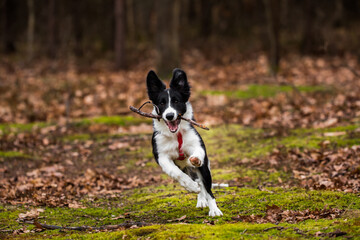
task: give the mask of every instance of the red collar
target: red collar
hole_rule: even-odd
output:
[[[178,148],[179,156],[177,160],[185,160],[185,156],[182,150],[182,148],[183,140],[182,135],[179,131],[177,135],[178,143]]]

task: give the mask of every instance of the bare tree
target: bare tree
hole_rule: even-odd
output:
[[[29,0],[27,1],[28,7],[28,17],[27,36],[27,47],[28,61],[30,61],[33,59],[34,51],[34,40],[35,22],[35,15],[34,0]]]
[[[316,45],[316,37],[315,25],[314,27],[316,21],[315,4],[313,1],[309,0],[304,0],[303,3],[303,23],[302,30],[301,49],[302,53],[307,54],[314,50]]]
[[[48,0],[47,14],[48,12],[47,20],[48,18],[47,27],[47,35],[48,33],[47,40],[47,53],[48,57],[53,58],[55,57],[56,53],[56,45],[55,41],[56,37],[55,25],[56,19],[55,12],[55,8],[56,0]]]
[[[212,15],[213,1],[211,0],[201,0],[201,10],[202,8],[201,15],[201,22],[200,29],[202,38],[203,37],[207,37],[211,35],[212,25]]]
[[[132,0],[126,0],[126,10],[127,8],[126,14],[127,20],[126,18],[128,33],[128,37],[131,41],[135,41],[135,24],[134,7],[134,1]]]
[[[266,14],[269,42],[270,46],[269,47],[269,63],[270,71],[272,75],[276,75],[279,69],[280,55],[279,37],[280,27],[280,4],[279,0],[264,0]]]
[[[180,62],[179,45],[179,27],[180,7],[179,0],[157,0],[156,3],[157,25],[156,30],[156,35],[157,58],[157,69],[160,76],[164,77],[168,77],[171,73],[174,68],[179,66]]]
[[[114,45],[115,49],[115,65],[116,69],[123,69],[126,67],[125,54],[125,43],[126,39],[125,34],[125,0],[115,0],[115,9],[114,7],[115,13],[115,41]]]
[[[17,4],[13,1],[9,0],[4,0],[1,14],[3,26],[3,43],[4,51],[6,54],[10,54],[16,52],[15,39],[15,23],[12,18],[12,15],[15,15],[16,5]]]

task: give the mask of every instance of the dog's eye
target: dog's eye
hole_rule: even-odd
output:
[[[165,105],[165,103],[164,102],[160,102],[160,105]]]
[[[174,100],[175,105],[177,102],[178,104],[178,100]]]

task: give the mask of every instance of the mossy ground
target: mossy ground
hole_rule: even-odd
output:
[[[115,238],[127,235],[127,239],[144,237],[185,239],[189,236],[201,238],[223,238],[241,236],[249,239],[273,236],[277,238],[288,237],[300,237],[293,228],[298,228],[311,235],[319,231],[325,233],[340,229],[352,235],[360,233],[358,226],[360,217],[356,210],[360,208],[360,201],[357,195],[330,191],[307,191],[303,189],[295,189],[269,188],[267,192],[249,188],[237,188],[215,189],[218,204],[224,213],[223,217],[212,218],[207,216],[207,209],[195,209],[196,195],[187,193],[177,186],[171,184],[166,186],[152,187],[130,190],[117,197],[92,199],[88,198],[83,200],[86,209],[54,208],[45,208],[44,212],[40,214],[39,221],[48,224],[64,226],[95,226],[119,224],[128,221],[140,221],[155,224],[146,228],[119,231],[115,233],[96,233],[90,234],[53,231],[25,235],[29,238],[41,238],[47,236],[76,239]],[[265,215],[266,209],[270,205],[275,205],[287,210],[313,210],[329,208],[347,209],[347,215],[342,218],[333,220],[309,220],[295,224],[282,223],[277,226],[289,227],[283,231],[273,230],[264,232],[264,229],[275,226],[274,224],[253,224],[242,222],[236,223],[232,220],[232,216],[243,215]],[[18,228],[22,225],[15,221],[19,213],[23,213],[34,207],[18,206],[2,206],[0,210],[1,216],[0,220],[1,228],[14,229]],[[214,220],[214,226],[203,224]],[[178,219],[185,215],[187,217],[179,223]],[[29,229],[34,228],[30,224]]]
[[[252,84],[247,86],[242,89],[235,90],[235,91],[208,90],[200,92],[203,95],[224,95],[228,97],[243,99],[262,97],[265,98],[272,97],[279,93],[283,92],[287,93],[295,90],[294,87],[287,85],[270,85]],[[303,93],[312,92],[331,92],[332,88],[328,86],[319,85],[317,86],[297,86],[295,91],[305,92]]]
[[[146,227],[108,232],[80,232],[49,230],[43,232],[14,235],[0,233],[0,237],[7,238],[44,239],[42,238],[65,239],[182,239],[194,238],[199,239],[281,239],[314,238],[319,231],[323,234],[341,230],[354,239],[360,238],[360,199],[358,194],[320,190],[308,190],[297,187],[284,189],[280,183],[285,183],[292,178],[292,174],[279,169],[261,169],[248,166],[246,162],[266,156],[275,148],[280,147],[305,149],[320,148],[322,142],[329,141],[332,147],[360,145],[360,136],[355,132],[359,125],[346,125],[323,129],[296,129],[281,137],[269,135],[265,129],[246,128],[236,125],[225,125],[214,127],[209,131],[199,131],[204,139],[211,162],[214,183],[228,183],[235,179],[242,181],[242,186],[213,189],[219,206],[224,213],[224,217],[208,218],[208,209],[196,209],[196,195],[185,191],[175,182],[163,174],[166,183],[128,190],[112,196],[86,196],[80,201],[85,208],[51,207],[1,204],[0,209],[0,230],[19,229],[25,225],[16,221],[19,214],[34,208],[41,208],[46,210],[40,214],[39,221],[43,223],[64,226],[97,226],[118,224],[128,221],[139,221],[153,224]],[[92,140],[100,145],[109,139],[122,140],[127,137],[136,137],[140,139],[136,148],[127,148],[105,153],[94,148],[94,159],[102,164],[107,162],[112,163],[115,157],[121,156],[121,169],[116,172],[120,174],[125,171],[135,171],[141,167],[147,169],[160,170],[152,158],[150,142],[150,134],[121,134],[95,133],[84,130],[93,124],[112,126],[127,126],[150,121],[129,117],[101,117],[98,118],[78,120],[73,123],[72,127],[81,127],[82,131],[60,136],[61,141],[67,144],[75,143],[77,144]],[[234,221],[233,217],[240,215],[265,215],[267,206],[275,205],[284,210],[317,210],[333,208],[340,209],[346,212],[339,218],[333,219],[308,220],[294,224],[282,223],[276,225],[269,223],[259,224]],[[11,131],[20,132],[50,126],[44,123],[31,124],[0,125],[0,129],[4,133]],[[13,158],[23,158],[23,153],[1,149],[0,158],[10,163]],[[260,190],[257,187],[265,183],[276,186]],[[267,229],[274,226],[283,227],[283,229]],[[258,96],[259,93],[248,93],[248,96]],[[34,229],[33,225],[26,225],[29,230]],[[145,165],[138,165],[138,161],[143,161]],[[343,132],[342,134],[325,134],[330,133]],[[280,91],[291,91],[286,88]],[[184,220],[178,220],[186,215]]]
[[[0,151],[0,160],[1,162],[3,158],[30,158],[30,156],[20,152],[14,151]]]
[[[128,116],[98,116],[100,117],[86,118],[71,120],[68,125],[71,127],[78,128],[80,127],[85,128],[95,124],[101,125],[114,126],[129,126],[138,125],[142,123],[150,124],[152,120],[138,117]],[[36,123],[18,124],[7,124],[9,123],[0,124],[0,135],[3,134],[13,133],[28,132],[34,130],[56,125],[56,122],[34,122]],[[84,136],[87,134],[85,133],[82,135]]]

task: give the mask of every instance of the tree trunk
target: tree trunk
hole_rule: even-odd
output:
[[[29,0],[27,1],[28,7],[28,17],[27,36],[27,47],[28,61],[30,61],[33,59],[34,53],[34,39],[35,21],[35,17],[34,0]]]
[[[55,58],[56,54],[56,33],[55,28],[56,22],[55,9],[56,0],[48,0],[47,13],[48,13],[47,20],[48,18],[47,29],[48,38],[47,41],[47,54],[49,58]]]
[[[115,14],[115,41],[114,45],[115,49],[115,68],[118,69],[123,69],[126,67],[125,54],[125,42],[126,38],[125,33],[125,0],[115,0],[115,8],[114,6]]]
[[[212,12],[213,4],[212,0],[201,0],[201,24],[200,29],[202,38],[203,37],[207,37],[211,35],[212,25]]]
[[[84,30],[82,22],[82,20],[84,17],[83,13],[84,5],[81,3],[85,3],[82,1],[74,0],[76,1],[72,1],[72,9],[71,18],[74,36],[73,36],[75,41],[74,46],[74,52],[77,57],[83,57],[84,55],[84,49],[83,45],[84,35]]]
[[[14,23],[15,21],[10,17],[15,14],[15,9],[16,5],[13,0],[4,0],[1,15],[2,15],[3,29],[3,43],[4,53],[6,54],[10,54],[16,52],[15,39],[15,34]]]
[[[127,21],[128,37],[131,41],[135,41],[135,24],[134,7],[134,1],[132,0],[126,0],[126,13]]]
[[[269,42],[270,46],[269,47],[269,52],[268,54],[270,71],[272,75],[276,75],[279,69],[280,55],[279,37],[280,27],[280,4],[279,0],[264,0],[265,9],[266,13],[267,23]]]
[[[179,66],[180,62],[179,45],[179,27],[180,7],[179,0],[156,0],[156,7],[157,21],[156,34],[157,62],[157,66],[158,74],[162,77],[169,77],[171,74],[173,69]]]
[[[315,19],[315,8],[314,3],[310,0],[304,0],[303,3],[303,14],[304,12],[303,18],[304,20],[302,33],[301,46],[300,46],[302,54],[308,54],[312,52],[316,47],[316,41],[314,36],[315,30],[314,31]]]

